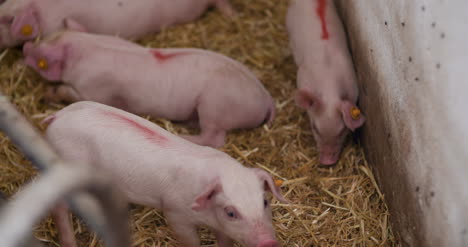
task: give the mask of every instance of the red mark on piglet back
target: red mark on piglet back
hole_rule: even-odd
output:
[[[105,112],[106,115],[114,118],[115,119],[119,120],[136,129],[144,135],[147,139],[155,142],[158,144],[162,144],[168,141],[168,139],[164,136],[149,128],[129,118],[113,112]]]
[[[183,52],[171,53],[163,53],[157,50],[151,50],[152,55],[155,57],[158,62],[163,62],[180,55],[181,55],[185,54]]]
[[[329,39],[329,35],[327,27],[326,18],[326,8],[327,0],[317,0],[318,2],[318,6],[316,10],[317,14],[320,19],[321,22],[322,34],[321,38],[324,40],[328,40]]]

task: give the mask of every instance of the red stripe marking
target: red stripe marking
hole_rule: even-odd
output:
[[[324,40],[328,40],[329,39],[329,35],[325,18],[326,12],[326,8],[327,0],[318,0],[318,6],[316,10],[318,16],[319,16],[321,23],[322,30],[322,34],[321,38]]]
[[[185,54],[182,52],[166,54],[164,54],[157,50],[151,50],[152,55],[155,57],[158,62],[163,62],[170,59],[180,55],[181,55]]]
[[[151,129],[133,120],[119,114],[112,112],[105,112],[105,114],[121,121],[138,130],[148,139],[154,141],[159,144],[162,144],[168,141],[168,139],[162,135]]]

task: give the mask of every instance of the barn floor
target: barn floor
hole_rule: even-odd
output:
[[[228,136],[226,146],[222,149],[247,166],[265,168],[278,179],[284,180],[283,191],[292,204],[286,205],[273,201],[273,215],[278,237],[283,246],[397,246],[389,221],[389,211],[359,144],[349,138],[339,163],[331,168],[318,168],[318,157],[305,112],[296,107],[292,98],[295,82],[296,67],[289,50],[284,21],[288,1],[255,0],[232,0],[238,16],[232,19],[224,18],[218,10],[212,9],[196,22],[171,28],[161,33],[144,38],[140,43],[150,47],[198,47],[223,53],[245,64],[253,70],[276,100],[277,116],[271,127],[263,126],[253,130],[240,130],[231,132]],[[43,129],[39,122],[44,117],[64,106],[49,104],[41,100],[47,83],[36,74],[21,64],[21,54],[19,49],[8,49],[0,55],[0,88],[36,126]],[[131,221],[135,246],[178,246],[160,211],[133,205],[131,209]],[[4,136],[0,134],[0,190],[8,195],[14,194],[18,188],[37,174],[35,170]],[[35,229],[35,236],[50,246],[57,246],[57,233],[51,220],[47,218]],[[81,246],[102,246],[97,237],[88,231],[85,226],[75,219],[75,230]],[[185,133],[194,131],[161,119],[152,119],[158,124],[174,133]],[[213,236],[205,229],[200,229],[203,246],[216,246]]]

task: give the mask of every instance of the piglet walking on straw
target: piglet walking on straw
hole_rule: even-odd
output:
[[[172,134],[145,119],[112,107],[93,102],[83,101],[70,105],[45,120],[50,123],[46,133],[48,141],[68,160],[85,162],[99,166],[111,172],[120,183],[120,188],[131,202],[161,209],[183,246],[200,247],[196,226],[205,225],[214,230],[220,247],[232,247],[235,240],[248,247],[279,247],[273,230],[270,205],[265,193],[269,191],[280,201],[286,202],[270,175],[265,170],[244,167],[235,160],[224,153],[212,148],[196,145]]]
[[[293,0],[289,7],[286,21],[290,39],[290,45],[298,68],[297,77],[297,90],[295,94],[295,98],[297,105],[306,110],[309,116],[312,132],[316,142],[320,157],[320,163],[324,165],[331,165],[338,161],[345,138],[349,132],[353,131],[363,125],[365,118],[356,105],[358,97],[358,89],[352,60],[349,52],[343,27],[332,0]]]

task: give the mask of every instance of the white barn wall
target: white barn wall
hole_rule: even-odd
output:
[[[347,30],[358,76],[360,80],[361,97],[360,104],[368,118],[362,133],[368,157],[373,163],[391,210],[391,218],[404,246],[468,246],[468,0],[337,0]]]

